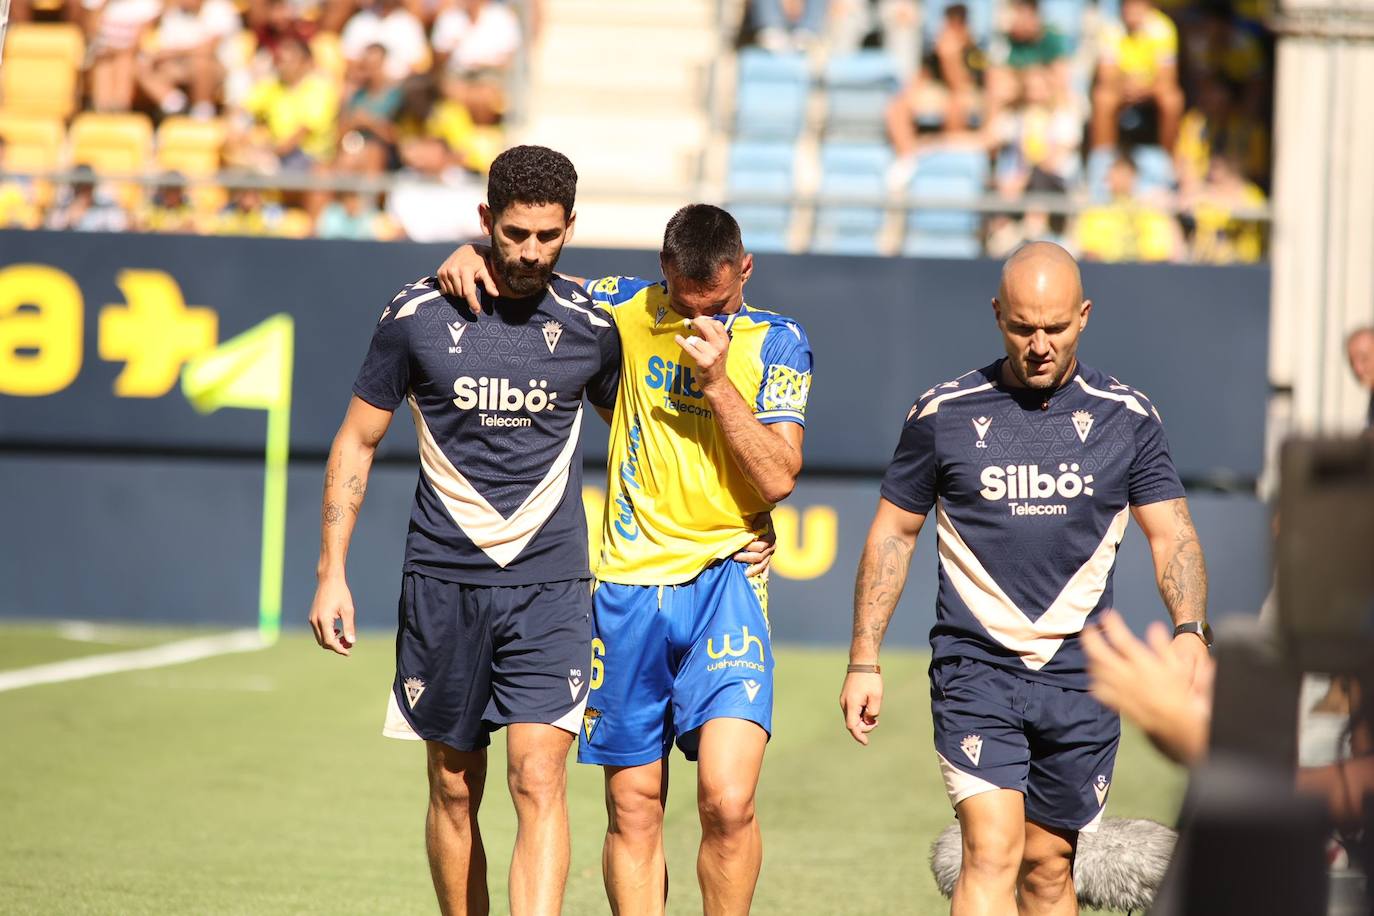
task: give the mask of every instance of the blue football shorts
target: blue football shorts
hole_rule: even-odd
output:
[[[409,572],[403,578],[396,643],[396,670],[382,733],[388,737],[437,741],[463,752],[488,747],[492,730],[514,723],[547,723],[574,734],[578,733],[590,681],[591,639],[591,597],[589,580],[579,579],[532,585],[503,587],[464,585]]]
[[[666,758],[675,740],[687,759],[696,760],[700,727],[713,718],[735,718],[753,721],[771,735],[774,663],[769,632],[766,577],[746,577],[744,563],[728,560],[715,562],[690,582],[674,586],[645,586],[599,583],[593,596],[595,635],[593,643],[592,688],[579,737],[580,763],[633,767]]]
[[[1082,690],[1068,689],[1021,677],[1012,671],[969,658],[944,658],[932,662],[930,675],[935,745],[950,802],[955,807],[966,798],[989,790],[1012,789],[1024,794],[1026,820],[1049,827],[1093,833],[1100,823],[1110,788],[1120,732],[1119,717]]]

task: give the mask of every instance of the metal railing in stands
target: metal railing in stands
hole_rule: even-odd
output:
[[[988,214],[1015,214],[1034,212],[1070,216],[1101,205],[1082,194],[1028,194],[1012,201],[990,193],[974,198],[927,195],[848,195],[751,192],[734,189],[727,197],[730,204],[782,204],[805,207],[831,206],[864,207],[894,212],[921,210],[969,211]],[[399,172],[380,177],[285,172],[272,175],[227,171],[210,176],[191,177],[173,173],[103,173],[96,176],[96,182],[111,184],[136,184],[146,187],[220,187],[228,189],[251,188],[290,192],[332,191],[383,194],[398,186],[425,183]],[[660,200],[677,205],[692,196],[691,188],[676,196],[657,191],[641,191],[632,187],[590,184],[579,186],[579,196],[584,199],[602,196],[648,201]],[[63,169],[38,172],[0,171],[0,181],[17,179],[67,184],[91,181],[91,172]],[[1272,222],[1272,208],[1267,206],[1226,208],[1233,220],[1268,224]],[[1176,215],[1192,214],[1196,208],[1165,197],[1151,204],[1157,208]],[[722,203],[724,195],[711,202]]]

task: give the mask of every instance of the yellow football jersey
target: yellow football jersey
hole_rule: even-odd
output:
[[[688,336],[683,317],[671,309],[665,283],[610,276],[587,284],[588,294],[613,318],[622,346],[621,376],[610,437],[607,500],[601,554],[595,573],[599,580],[630,585],[671,585],[692,580],[713,561],[730,556],[768,528],[767,514],[772,508],[738,467],[700,386],[695,360],[674,341],[677,334]],[[732,337],[726,366],[729,378],[762,423],[791,422],[803,425],[812,372],[811,346],[800,325],[787,317],[746,306],[735,314],[718,316]]]

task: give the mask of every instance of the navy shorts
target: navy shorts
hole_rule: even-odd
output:
[[[463,752],[487,747],[493,730],[512,723],[548,723],[574,734],[578,733],[588,690],[592,632],[589,580],[570,580],[534,585],[503,587],[463,585],[408,572],[403,578],[396,645],[396,669],[383,732],[388,737],[438,741]]]
[[[1119,718],[1085,691],[1062,688],[1020,677],[1011,671],[966,657],[935,660],[930,670],[935,745],[951,804],[956,806],[967,797],[999,788],[1016,790],[1024,794],[1026,819],[1044,826],[1086,832],[1095,832],[1105,809],[1120,733]]]
[[[675,740],[688,760],[696,760],[700,727],[713,718],[736,718],[752,721],[771,734],[774,666],[767,615],[767,578],[746,578],[743,563],[727,560],[713,564],[688,583],[660,587],[599,583],[594,596],[596,633],[592,690],[578,743],[580,763],[636,767],[665,758]]]

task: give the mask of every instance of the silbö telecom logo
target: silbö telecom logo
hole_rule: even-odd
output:
[[[1094,474],[1081,474],[1079,463],[1060,463],[1058,467],[1058,475],[1041,471],[1038,464],[995,466],[985,467],[980,476],[980,482],[984,485],[979,494],[989,501],[1009,500],[1009,514],[1015,516],[1068,515],[1067,503],[1044,504],[1026,502],[1030,500],[1043,500],[1056,497],[1066,500],[1071,500],[1081,495],[1094,496]]]

